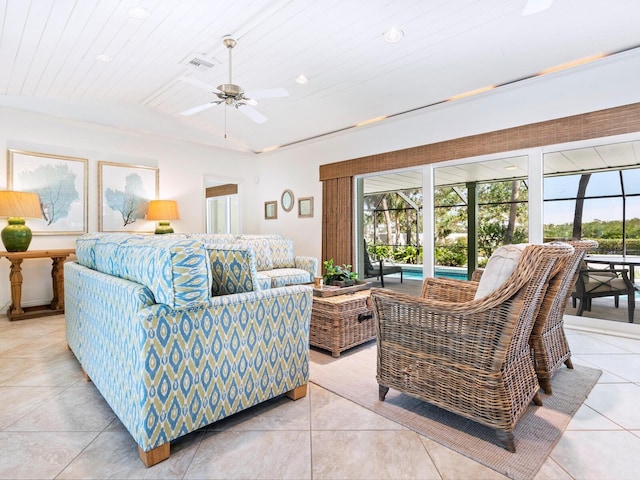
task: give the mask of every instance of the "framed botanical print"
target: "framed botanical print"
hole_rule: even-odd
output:
[[[9,149],[8,154],[8,188],[17,191],[24,191],[38,193],[42,215],[42,219],[29,219],[28,223],[33,235],[79,235],[87,232],[87,185],[88,175],[87,171],[88,159],[82,158]]]
[[[155,223],[144,219],[149,205],[149,201],[158,197],[159,183],[158,168],[106,162],[98,162],[99,170],[99,231],[108,232],[124,231],[135,232],[153,232],[155,228]]]

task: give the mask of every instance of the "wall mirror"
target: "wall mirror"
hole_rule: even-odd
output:
[[[286,189],[282,194],[281,201],[281,205],[284,211],[287,212],[291,211],[294,205],[294,196],[292,191],[288,189]]]

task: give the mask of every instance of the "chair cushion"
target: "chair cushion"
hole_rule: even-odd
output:
[[[294,268],[283,268],[279,269],[276,269],[260,272],[260,274],[270,278],[271,282],[271,288],[275,288],[295,284],[303,284],[311,281],[309,273],[305,270]]]
[[[499,288],[511,275],[514,271],[522,253],[527,244],[517,244],[515,245],[506,245],[497,249],[490,258],[481,277],[478,287],[475,294],[475,299],[479,299],[488,295]]]
[[[585,282],[585,291],[588,293],[599,293],[608,292],[625,291],[629,289],[623,278],[619,278],[614,272],[603,272],[594,273],[590,272]]]

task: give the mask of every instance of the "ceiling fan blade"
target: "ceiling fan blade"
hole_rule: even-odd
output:
[[[189,116],[195,114],[213,107],[219,104],[221,102],[217,101],[213,101],[200,105],[196,106],[179,113],[180,115],[185,116]]]
[[[177,78],[184,82],[192,85],[207,91],[216,93],[220,92],[215,86],[211,85],[192,77],[186,76],[182,76]]]
[[[549,8],[553,2],[553,0],[528,0],[522,13],[523,16],[531,15],[540,12]]]
[[[255,109],[247,105],[241,105],[236,108],[239,110],[245,115],[255,122],[255,123],[260,124],[265,122],[269,119]]]
[[[289,96],[289,92],[283,88],[277,88],[273,89],[259,90],[253,90],[245,93],[244,96],[252,99],[271,98],[285,97]]]

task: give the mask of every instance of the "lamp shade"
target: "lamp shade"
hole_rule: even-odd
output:
[[[159,223],[155,230],[155,234],[173,233],[174,231],[170,225],[168,220],[175,220],[179,219],[178,207],[176,200],[151,200],[149,203],[149,207],[146,216],[147,220],[157,220]]]
[[[176,200],[150,200],[146,218],[149,220],[178,220],[179,218],[178,206]]]
[[[29,227],[25,225],[25,218],[41,218],[42,215],[39,196],[36,193],[1,190],[0,193],[0,217],[8,217],[8,225],[2,230],[1,235],[2,241],[7,251],[12,252],[22,252],[27,250],[30,244],[32,237],[32,233]]]
[[[0,190],[0,217],[4,218],[9,217],[36,218],[41,218],[42,214],[39,197],[37,193]]]

